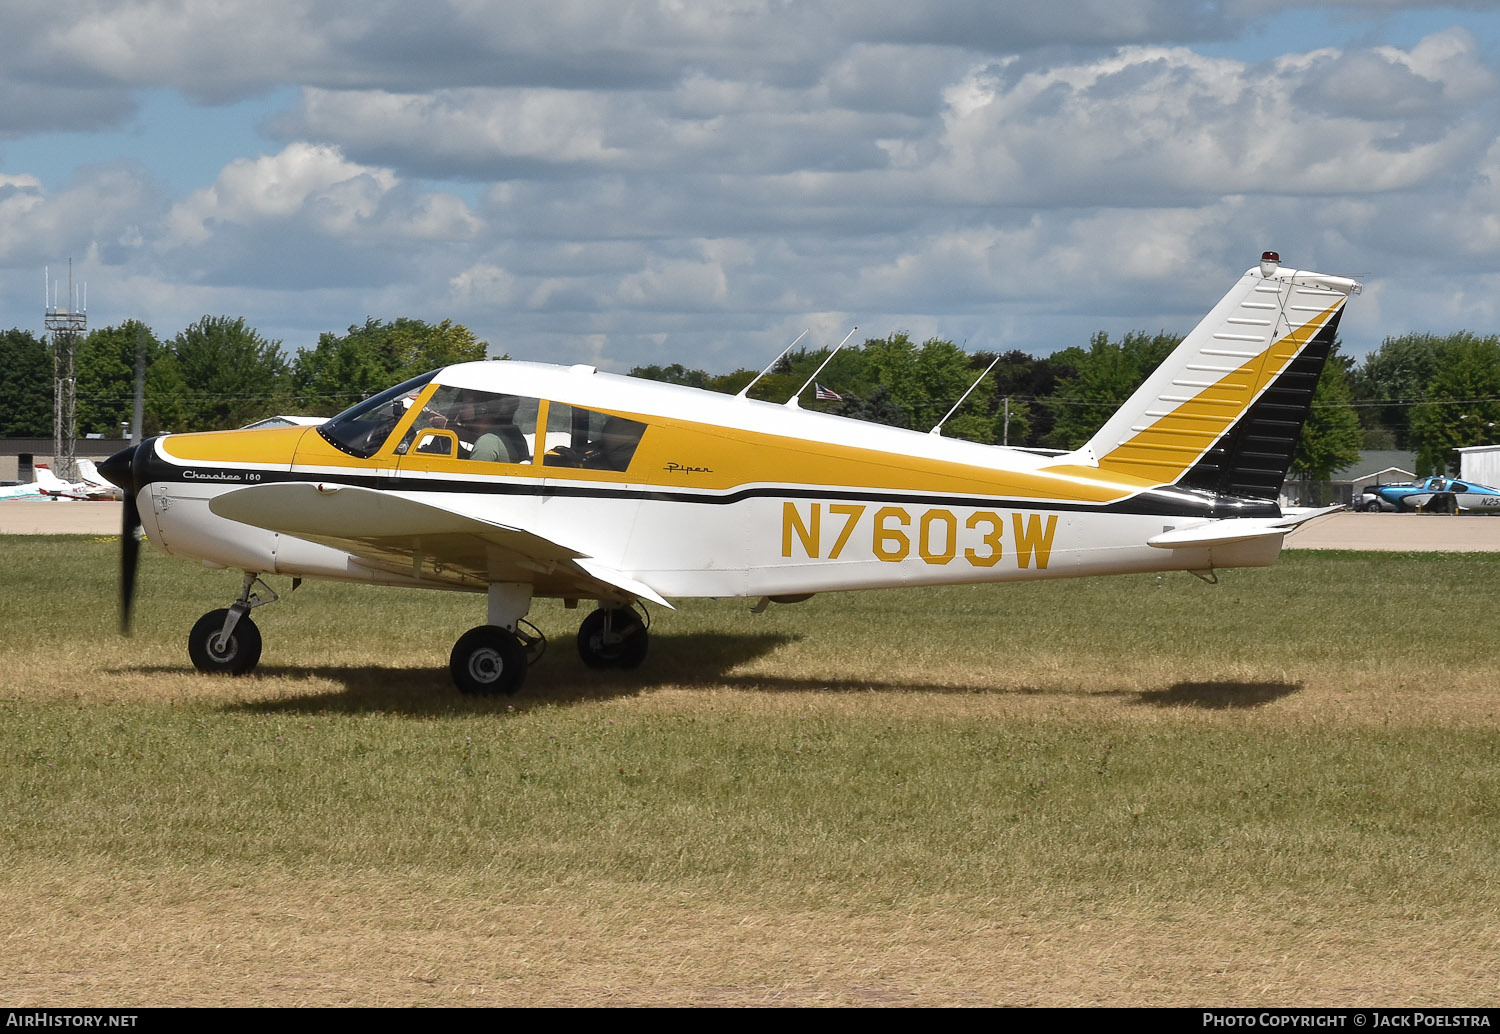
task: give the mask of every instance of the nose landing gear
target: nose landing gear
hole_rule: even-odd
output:
[[[240,599],[228,608],[212,611],[202,616],[195,624],[189,634],[188,647],[189,656],[197,671],[213,674],[244,675],[253,671],[259,661],[262,649],[262,639],[258,628],[247,614],[252,608],[276,601],[280,597],[254,573],[246,571]],[[251,592],[256,586],[267,595],[262,599],[260,592]],[[301,582],[297,579],[293,587]]]

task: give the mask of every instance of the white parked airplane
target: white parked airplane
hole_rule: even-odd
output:
[[[35,478],[32,483],[0,487],[0,500],[36,498],[43,498],[54,495],[69,488],[70,484],[55,476],[47,464],[35,464],[34,469]]]
[[[80,458],[76,461],[81,480],[71,483],[62,481],[54,477],[52,485],[42,490],[44,494],[58,498],[93,501],[118,500],[122,498],[122,491],[101,474],[94,463],[86,458]]]
[[[574,368],[497,360],[451,366],[397,385],[317,427],[168,435],[117,453],[102,469],[126,494],[122,600],[128,621],[138,522],[153,543],[170,553],[244,571],[243,592],[230,607],[205,614],[189,635],[189,654],[199,670],[244,674],[258,663],[262,638],[247,612],[277,597],[260,578],[271,573],[486,593],[487,621],[458,638],[449,665],[458,688],[474,695],[515,692],[541,636],[525,617],[536,596],[599,601],[578,632],[579,652],[589,665],[635,667],[647,653],[643,600],[667,606],[671,597],[745,597],[790,604],[816,592],[921,585],[1269,565],[1290,528],[1325,511],[1285,517],[1276,502],[1344,305],[1360,285],[1346,278],[1284,268],[1268,251],[1082,449],[1056,456],[959,441],[754,400]]]

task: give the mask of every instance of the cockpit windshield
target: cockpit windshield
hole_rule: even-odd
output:
[[[343,451],[362,458],[368,458],[378,451],[410,407],[415,397],[437,375],[435,370],[411,379],[358,403],[318,427],[319,433],[331,444]]]

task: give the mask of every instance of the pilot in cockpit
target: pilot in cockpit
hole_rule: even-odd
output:
[[[488,396],[483,402],[474,403],[469,429],[476,433],[470,458],[477,461],[490,462],[523,463],[531,459],[524,434],[516,423],[516,415],[521,400],[515,395]]]
[[[448,406],[436,406],[426,422],[427,427],[452,430],[458,435],[462,457],[483,462],[524,463],[531,459],[524,434],[515,422],[520,400],[517,396],[493,394],[466,389],[458,391]]]

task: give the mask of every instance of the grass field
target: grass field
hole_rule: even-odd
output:
[[[0,999],[9,1005],[340,1004],[1137,1004],[1496,1005],[1500,956],[1500,703],[1495,644],[1500,555],[1288,553],[1273,570],[1225,572],[1215,587],[1184,575],[831,596],[751,617],[745,602],[698,602],[655,614],[651,657],[633,675],[592,673],[578,661],[571,639],[584,612],[542,603],[532,617],[555,641],[520,697],[491,701],[458,697],[445,674],[451,641],[483,617],[483,597],[313,584],[256,613],[267,647],[257,675],[232,681],[192,674],[183,643],[194,619],[234,598],[239,577],[146,553],[133,640],[115,636],[115,539],[0,537],[0,787],[7,823],[0,855]]]

